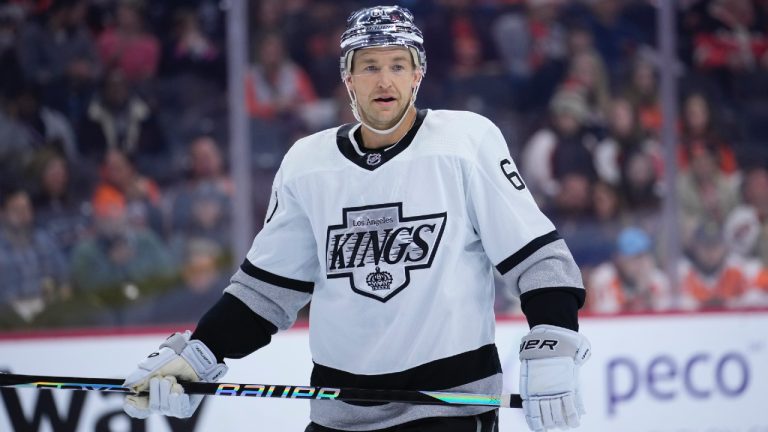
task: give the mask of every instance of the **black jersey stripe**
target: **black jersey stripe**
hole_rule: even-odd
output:
[[[314,289],[314,284],[315,283],[288,278],[271,273],[254,265],[246,258],[240,267],[243,272],[252,277],[259,280],[273,285],[292,290],[311,294]]]
[[[498,270],[501,274],[505,274],[544,246],[560,239],[561,238],[556,230],[555,230],[534,239],[519,250],[504,260],[496,266]]]
[[[374,375],[355,374],[315,363],[311,376],[310,385],[328,387],[345,387],[366,389],[403,390],[443,390],[453,388],[501,373],[501,365],[495,344],[489,344],[474,350],[465,352],[452,356],[436,360],[399,372]],[[364,406],[382,405],[378,403],[365,403]]]

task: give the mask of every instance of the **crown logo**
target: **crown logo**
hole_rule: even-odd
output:
[[[380,267],[376,266],[375,272],[369,273],[366,278],[366,282],[370,288],[374,291],[385,290],[389,290],[393,281],[392,275],[388,271],[381,272]]]

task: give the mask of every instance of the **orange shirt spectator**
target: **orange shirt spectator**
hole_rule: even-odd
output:
[[[743,271],[739,268],[734,266],[728,265],[721,270],[718,274],[709,276],[702,274],[691,267],[685,268],[681,282],[685,294],[689,296],[704,308],[713,307],[724,305],[727,300],[735,298],[745,293],[748,287],[748,281]]]
[[[630,75],[628,84],[624,91],[627,97],[636,108],[638,112],[640,123],[646,133],[652,137],[657,137],[661,129],[662,121],[663,117],[661,111],[661,107],[658,97],[659,90],[657,77],[654,64],[643,56],[639,54],[635,59]]]
[[[646,312],[670,309],[671,303],[668,280],[662,271],[656,266],[652,252],[652,241],[649,235],[640,228],[630,227],[622,230],[617,239],[616,250],[612,261],[600,265],[591,273],[587,291],[587,310],[598,313]]]
[[[744,262],[729,253],[724,237],[719,227],[713,223],[698,226],[690,240],[687,254],[690,258],[681,264],[681,272],[680,285],[684,309],[713,309],[736,308],[743,304],[741,298],[749,292],[755,278],[751,274],[749,263]]]
[[[684,98],[680,136],[681,144],[678,148],[678,164],[684,170],[688,168],[692,156],[706,149],[710,149],[715,156],[720,170],[726,175],[736,174],[738,166],[735,154],[731,147],[717,132],[713,119],[711,103],[703,93],[693,93]]]
[[[281,114],[297,114],[303,104],[313,102],[318,98],[307,73],[287,57],[283,43],[278,35],[272,34],[264,37],[260,45],[258,62],[252,66],[245,79],[246,108],[250,116],[268,119]]]
[[[126,214],[129,223],[135,226],[150,228],[161,236],[164,230],[160,208],[161,195],[160,190],[155,182],[137,172],[128,157],[123,153],[117,150],[109,150],[106,156],[102,168],[102,179],[95,188],[92,200],[94,212],[97,216],[108,212],[115,208],[123,209]]]

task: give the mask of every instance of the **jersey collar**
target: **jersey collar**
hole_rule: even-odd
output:
[[[420,128],[428,112],[425,108],[417,112],[416,118],[412,127],[400,141],[394,145],[379,149],[366,149],[359,144],[362,140],[362,136],[359,123],[352,123],[341,126],[337,131],[337,144],[340,152],[345,157],[355,164],[367,170],[372,171],[379,167],[383,166],[386,162],[392,159],[408,147]]]

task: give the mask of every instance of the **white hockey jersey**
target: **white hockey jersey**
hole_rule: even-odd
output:
[[[316,133],[297,142],[286,155],[277,174],[263,229],[256,237],[246,259],[226,290],[282,330],[292,325],[299,310],[311,300],[310,343],[314,362],[313,385],[380,388],[441,389],[493,393],[501,391],[500,368],[494,341],[494,265],[511,281],[517,295],[542,287],[583,287],[577,266],[549,220],[540,211],[517,172],[500,131],[488,119],[470,112],[421,110],[411,131],[397,144],[384,150],[366,150],[358,142],[360,125],[349,125]],[[363,407],[339,402],[313,401],[311,420],[328,427],[353,430],[384,428],[429,415],[475,415],[490,408],[426,406],[397,404]]]

